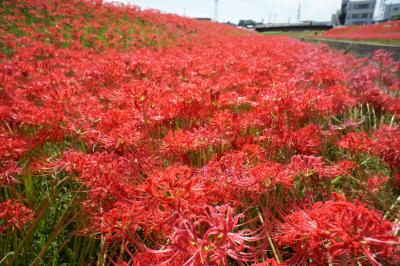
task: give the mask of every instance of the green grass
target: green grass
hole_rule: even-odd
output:
[[[265,32],[261,33],[261,34],[269,36],[274,35],[274,36],[278,35],[282,35],[287,36],[298,39],[309,37],[321,36],[320,35],[325,31],[296,31],[292,32],[278,31],[273,31],[269,32]]]

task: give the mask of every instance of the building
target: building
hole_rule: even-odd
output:
[[[349,0],[342,0],[341,9],[338,11],[337,16],[338,14],[339,25],[345,25],[346,18],[347,12],[347,6],[349,2]]]
[[[400,16],[400,3],[392,4],[391,2],[390,4],[386,4],[384,8],[383,14],[383,18],[382,18],[384,21],[392,19],[393,17]]]
[[[331,22],[333,26],[337,26],[341,25],[340,18],[341,13],[339,9],[335,14],[332,15]]]
[[[376,4],[376,0],[363,0],[359,1],[353,0],[342,0],[341,8],[336,12],[338,13],[332,15],[332,25],[357,25],[372,24],[374,21],[374,16]]]
[[[399,16],[400,16],[400,3],[386,3],[386,1],[381,1],[381,7],[377,8],[376,0],[362,0],[358,1],[354,0],[342,0],[341,8],[334,14],[332,16],[332,25],[336,26],[345,25],[360,25],[371,24],[375,22],[383,21],[387,21]],[[376,9],[380,9],[377,12]],[[374,20],[374,15],[375,17],[376,20]]]
[[[372,24],[374,21],[374,15],[376,4],[376,0],[364,0],[360,1],[345,1],[343,2],[347,2],[346,9],[345,25],[357,25]]]

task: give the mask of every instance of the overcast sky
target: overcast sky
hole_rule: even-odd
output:
[[[297,21],[297,12],[299,4],[301,4],[301,20],[326,21],[330,21],[333,13],[340,8],[341,0],[219,0],[218,16],[218,20],[222,22],[232,21],[237,23],[241,19],[253,19],[257,21],[284,23],[288,22],[290,17],[291,22]],[[180,15],[185,15],[191,17],[203,17],[214,18],[214,0],[107,0],[110,1],[128,3],[137,5],[143,8],[152,8],[160,10],[164,12],[173,13]],[[392,0],[392,2],[400,2],[397,0]]]

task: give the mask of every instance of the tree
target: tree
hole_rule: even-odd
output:
[[[242,27],[254,26],[253,27],[257,24],[254,20],[249,19],[247,20],[240,20],[238,25]]]

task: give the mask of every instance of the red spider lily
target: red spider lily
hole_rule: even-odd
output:
[[[392,127],[383,125],[374,134],[373,136],[375,140],[372,146],[372,152],[376,154],[386,163],[391,167],[395,167],[400,168],[400,129],[397,127]]]
[[[315,125],[308,125],[308,126],[299,130],[293,134],[294,136],[292,137],[294,145],[294,148],[299,151],[303,154],[318,154],[320,151],[321,141],[321,137],[319,132],[319,128]]]
[[[290,246],[295,252],[289,261],[299,263],[305,263],[309,257],[315,263],[335,263],[341,261],[345,261],[349,262],[353,260],[361,262],[369,262],[374,265],[380,265],[378,261],[399,262],[400,258],[396,252],[400,244],[399,238],[394,236],[393,225],[381,217],[379,213],[368,209],[357,202],[354,204],[344,200],[337,201],[328,201],[324,203],[318,202],[311,208],[297,210],[283,218],[284,222],[278,226],[275,239],[281,244]]]
[[[15,176],[21,173],[22,169],[18,167],[16,162],[14,161],[5,161],[0,167],[0,184],[3,186],[8,186],[12,184],[14,184],[18,182],[15,178]]]
[[[261,191],[270,188],[274,188],[275,185],[280,184],[284,186],[289,188],[293,185],[292,183],[293,179],[288,175],[286,174],[282,165],[278,163],[266,162],[267,163],[260,164],[250,169],[251,176],[255,177],[259,186],[261,186]]]
[[[341,175],[346,175],[348,170],[355,168],[355,163],[348,161],[341,161],[334,165],[328,166],[324,161],[323,157],[307,156],[296,156],[298,155],[292,157],[290,163],[285,166],[285,173],[293,177],[300,176],[304,178],[316,176],[320,179],[324,177],[332,178]]]
[[[367,182],[368,190],[373,193],[377,193],[380,189],[382,185],[386,183],[389,179],[389,177],[387,176],[376,175],[369,178]]]
[[[400,39],[400,34],[398,33],[400,29],[400,23],[397,21],[388,21],[390,22],[381,23],[374,25],[355,26],[345,27],[339,27],[329,31],[323,34],[324,37],[329,38],[349,39],[356,40],[381,39],[387,40],[390,39],[397,40],[395,39]]]
[[[277,152],[285,150],[292,152],[298,152],[304,154],[315,155],[320,153],[322,149],[322,142],[321,144],[322,133],[316,125],[311,124],[307,126],[296,131],[290,128],[281,128],[277,130],[269,129],[265,129],[263,136],[258,138],[258,140],[265,141],[271,150]]]
[[[274,189],[277,184],[280,184],[287,188],[292,186],[292,179],[284,173],[282,165],[278,163],[267,161],[261,158],[255,158],[249,155],[249,146],[244,146],[244,152],[230,153],[224,155],[218,160],[215,158],[202,168],[202,177],[213,185],[213,189],[211,193],[217,202],[229,202],[241,205],[247,201],[251,202],[259,197],[265,192]]]
[[[15,136],[11,137],[10,136],[6,136],[6,134],[2,134],[0,137],[2,142],[2,146],[0,148],[0,158],[5,159],[16,159],[20,157],[23,153],[30,149],[33,145],[28,141],[23,138]]]
[[[349,149],[350,151],[357,152],[369,152],[371,148],[372,144],[372,140],[369,137],[365,132],[355,133],[354,134],[353,132],[346,135],[337,143],[340,148],[345,149]]]
[[[149,253],[153,253],[155,257],[147,257],[153,262],[162,258],[162,264],[172,265],[176,262],[182,262],[182,265],[203,265],[207,264],[214,265],[228,265],[228,258],[238,262],[249,262],[257,260],[262,249],[257,249],[250,243],[256,243],[262,240],[262,236],[256,232],[253,232],[247,229],[240,230],[239,220],[244,218],[243,214],[234,215],[234,210],[227,205],[216,207],[205,207],[201,215],[186,218],[181,217],[176,219],[172,233],[168,241],[169,243],[158,250],[148,250]]]
[[[394,125],[400,112],[398,93],[398,72],[400,65],[379,51],[371,59],[359,59],[328,48],[280,36],[268,37],[210,22],[198,21],[155,11],[97,1],[75,0],[2,0],[0,11],[0,58],[0,184],[7,193],[20,193],[25,183],[14,185],[19,174],[32,171],[50,178],[62,176],[79,183],[86,200],[79,203],[89,218],[82,232],[106,241],[104,251],[110,263],[121,263],[141,265],[167,264],[172,265],[277,264],[281,259],[293,256],[293,261],[331,264],[355,257],[360,263],[378,261],[396,262],[396,257],[389,256],[397,250],[390,226],[375,212],[345,199],[368,192],[368,187],[343,184],[338,176],[353,175],[355,180],[362,180],[376,172],[389,173],[391,181],[397,179],[399,164],[399,130],[397,126],[382,126],[377,130],[351,132],[364,129],[367,119],[351,118],[349,113],[367,107],[385,122],[390,116]],[[265,248],[266,243],[274,244],[259,227],[260,219],[257,210],[262,207],[273,216],[290,213],[275,237],[281,248]],[[309,204],[331,196],[330,190],[347,194],[343,196],[334,193],[336,200],[301,209],[286,204],[303,197]],[[371,169],[369,163],[347,161],[349,154],[341,150],[350,150],[351,160],[372,154],[381,160],[388,169]],[[386,206],[398,207],[389,200],[397,197],[395,189],[389,187],[390,182],[375,207],[387,213]],[[374,177],[369,180],[371,192],[376,190],[384,179]],[[260,227],[274,228],[272,222]]]
[[[255,263],[251,265],[253,266],[284,266],[288,265],[284,263],[279,263],[274,259],[269,259],[267,260],[266,260],[260,263]]]
[[[335,126],[331,125],[330,128],[334,130],[340,130],[353,129],[358,127],[363,124],[364,120],[356,121],[351,120],[347,120],[342,124],[338,126]]]
[[[379,76],[380,80],[383,84],[385,86],[390,90],[397,91],[400,89],[400,78],[398,75],[400,68],[400,63],[392,59],[391,55],[386,51],[382,49],[374,52],[372,59],[372,60],[376,61],[379,67],[380,67],[379,72]]]
[[[22,229],[25,223],[30,222],[33,218],[33,212],[22,204],[15,200],[10,199],[0,204],[0,219],[1,223],[0,228],[0,233],[10,227],[14,227],[18,230]]]
[[[323,158],[321,157],[307,156],[293,156],[290,163],[287,168],[287,170],[291,172],[295,175],[302,175],[307,176],[315,174],[315,173],[321,175],[323,174],[324,166]]]
[[[139,174],[139,169],[144,170],[144,169],[138,166],[138,159],[133,156],[126,155],[125,157],[120,157],[115,154],[102,153],[86,154],[71,151],[65,153],[63,158],[51,165],[54,168],[64,169],[68,172],[78,174],[78,178],[82,184],[86,185],[89,190],[89,196],[90,200],[85,204],[87,208],[98,214],[114,207],[112,206],[121,199],[129,201],[137,198],[138,192],[134,184],[143,181]],[[151,160],[147,161],[151,165]]]
[[[387,111],[392,113],[395,114],[396,117],[399,117],[400,113],[400,99],[392,99],[387,105],[385,108]]]
[[[192,169],[186,166],[173,165],[167,168],[162,172],[151,173],[142,186],[142,191],[145,192],[144,199],[144,203],[157,209],[161,209],[169,216],[176,212],[183,212],[187,210],[198,208],[207,202],[207,194],[212,192],[212,187],[208,184],[199,176],[194,174]]]
[[[204,128],[196,129],[191,132],[182,132],[184,131],[171,132],[164,138],[165,148],[165,153],[168,155],[175,155],[179,158],[184,158],[188,151],[200,152],[204,152],[211,147],[216,147],[219,145],[223,145],[225,142],[219,135],[217,131]]]

